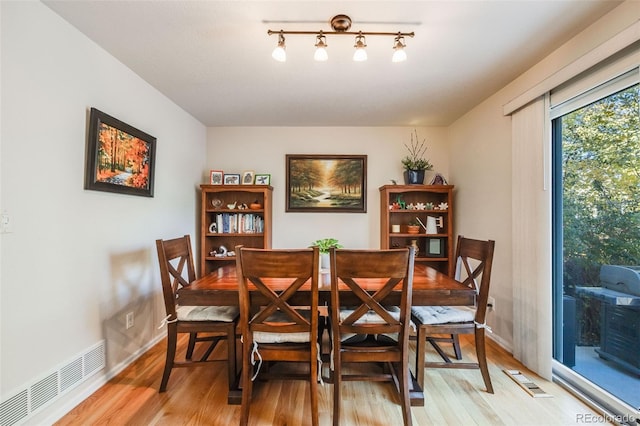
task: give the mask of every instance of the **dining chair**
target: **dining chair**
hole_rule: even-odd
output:
[[[330,319],[330,329],[332,346],[331,375],[334,385],[333,422],[336,426],[340,424],[341,386],[343,381],[364,380],[398,382],[404,425],[412,425],[410,408],[409,387],[410,376],[408,356],[408,344],[410,329],[410,316],[414,263],[414,248],[382,250],[352,250],[332,248],[330,252],[331,286]],[[359,364],[366,363],[375,365],[370,374],[365,371],[355,373],[347,368],[355,363]],[[385,301],[392,291],[400,291],[400,303],[396,300]],[[380,283],[374,292],[366,290],[372,282]],[[384,368],[379,370],[380,362]]]
[[[319,252],[317,247],[302,249],[283,250],[246,248],[239,246],[235,247],[236,256],[236,273],[238,282],[240,306],[240,327],[243,341],[242,386],[242,403],[240,424],[245,426],[248,422],[254,381],[258,376],[265,377],[263,363],[274,362],[294,362],[307,364],[309,370],[298,374],[265,376],[270,378],[308,380],[310,384],[311,421],[314,426],[318,424],[318,380],[319,376],[318,303]],[[302,306],[292,304],[291,298],[297,294],[303,285],[309,290],[309,297]]]
[[[412,319],[417,328],[416,345],[416,374],[419,385],[424,388],[424,380],[425,368],[457,368],[480,369],[488,393],[494,393],[487,364],[485,344],[486,315],[495,242],[491,240],[483,241],[458,236],[456,252],[456,268],[455,279],[463,284],[476,290],[476,301],[474,307],[432,306],[412,306]],[[461,362],[462,356],[458,334],[474,334],[477,362]],[[426,342],[431,344],[443,361],[437,362],[425,361]],[[439,344],[444,342],[451,343],[456,361],[452,361],[450,357]]]
[[[176,293],[180,288],[188,286],[196,279],[190,235],[168,240],[157,239],[156,243],[166,314],[161,326],[167,324],[167,348],[165,365],[159,391],[165,393],[172,368],[202,366],[210,363],[223,361],[219,359],[208,359],[219,342],[227,340],[227,364],[229,387],[237,381],[236,354],[236,329],[239,316],[239,309],[235,306],[183,306],[179,304]],[[189,340],[184,361],[176,361],[176,350],[178,333],[189,333]],[[201,342],[208,342],[209,346],[200,359],[192,360],[193,354],[196,344]]]

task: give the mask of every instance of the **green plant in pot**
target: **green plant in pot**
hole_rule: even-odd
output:
[[[411,135],[411,141],[409,145],[405,144],[409,154],[404,157],[401,161],[404,168],[404,174],[405,184],[423,184],[426,170],[431,170],[433,166],[424,156],[427,150],[426,139],[424,139],[420,142],[417,134],[417,130],[414,129],[414,131]]]
[[[407,233],[412,234],[418,234],[420,231],[421,226],[418,220],[416,219],[412,219],[407,226]]]
[[[342,248],[342,246],[337,239],[333,238],[326,238],[322,239],[319,239],[311,243],[311,246],[317,246],[319,250],[321,259],[321,269],[329,269],[329,252],[331,248]]]

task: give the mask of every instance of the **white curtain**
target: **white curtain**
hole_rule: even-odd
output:
[[[513,240],[512,247],[513,269],[513,355],[526,366],[541,376],[550,380],[552,375],[552,295],[551,260],[551,198],[550,175],[550,138],[548,114],[548,97],[544,95],[524,106],[512,114],[512,206]]]

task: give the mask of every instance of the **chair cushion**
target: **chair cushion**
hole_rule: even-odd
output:
[[[232,306],[178,306],[176,309],[177,317],[179,321],[209,321],[232,322],[239,316],[239,311],[238,307]]]
[[[421,323],[427,325],[451,323],[457,323],[473,321],[475,317],[475,310],[472,308],[461,306],[462,307],[440,306],[414,306],[411,310],[414,317]]]
[[[254,342],[261,343],[305,343],[310,342],[310,332],[301,332],[285,333],[257,331],[253,333],[253,338]],[[291,323],[291,319],[285,314],[279,311],[271,315],[267,320],[267,322],[278,323]],[[295,310],[305,318],[309,318],[309,310]]]

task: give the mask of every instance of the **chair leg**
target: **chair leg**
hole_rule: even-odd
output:
[[[340,393],[342,377],[341,370],[341,363],[340,356],[338,351],[334,352],[334,356],[333,385],[333,392],[334,396],[333,401],[333,426],[340,426],[340,399],[341,401]],[[334,350],[338,348],[334,348]]]
[[[231,391],[231,389],[235,388],[237,374],[236,355],[235,323],[231,323],[227,329],[226,333],[227,343],[227,351],[228,359],[227,363],[228,373],[228,387]]]
[[[159,392],[165,392],[167,387],[168,382],[173,366],[176,352],[177,338],[177,328],[175,324],[168,324],[167,329],[167,348],[165,365],[160,387]]]
[[[319,353],[315,350],[311,349],[310,370],[310,399],[311,403],[312,423],[313,426],[319,426],[318,413],[318,373],[319,375],[318,366],[318,359]],[[311,342],[312,347],[318,348],[320,345],[315,346],[314,342]]]
[[[451,338],[455,356],[457,360],[461,360],[462,359],[462,355],[459,340],[459,335],[457,334],[451,334]]]
[[[252,375],[251,355],[252,356],[251,346],[248,342],[244,342],[243,345],[242,370],[241,374],[242,378],[242,392],[241,411],[240,426],[246,426],[248,423],[252,392],[252,385],[253,383],[251,379]]]
[[[190,332],[188,345],[186,353],[186,359],[191,361],[196,341],[197,337],[197,333],[191,333]]]
[[[485,385],[487,389],[487,392],[493,394],[494,392],[490,378],[486,356],[485,339],[485,328],[475,328],[475,339],[476,353],[478,360],[479,365]]]
[[[425,362],[426,338],[426,334],[423,327],[418,326],[418,329],[416,339],[416,361],[415,368],[416,378],[420,386],[424,391]]]
[[[399,381],[401,403],[403,419],[404,426],[412,426],[411,408],[410,403],[409,386],[410,374],[408,366],[408,357],[403,357],[402,362],[397,366],[400,368],[396,373],[398,377]]]

